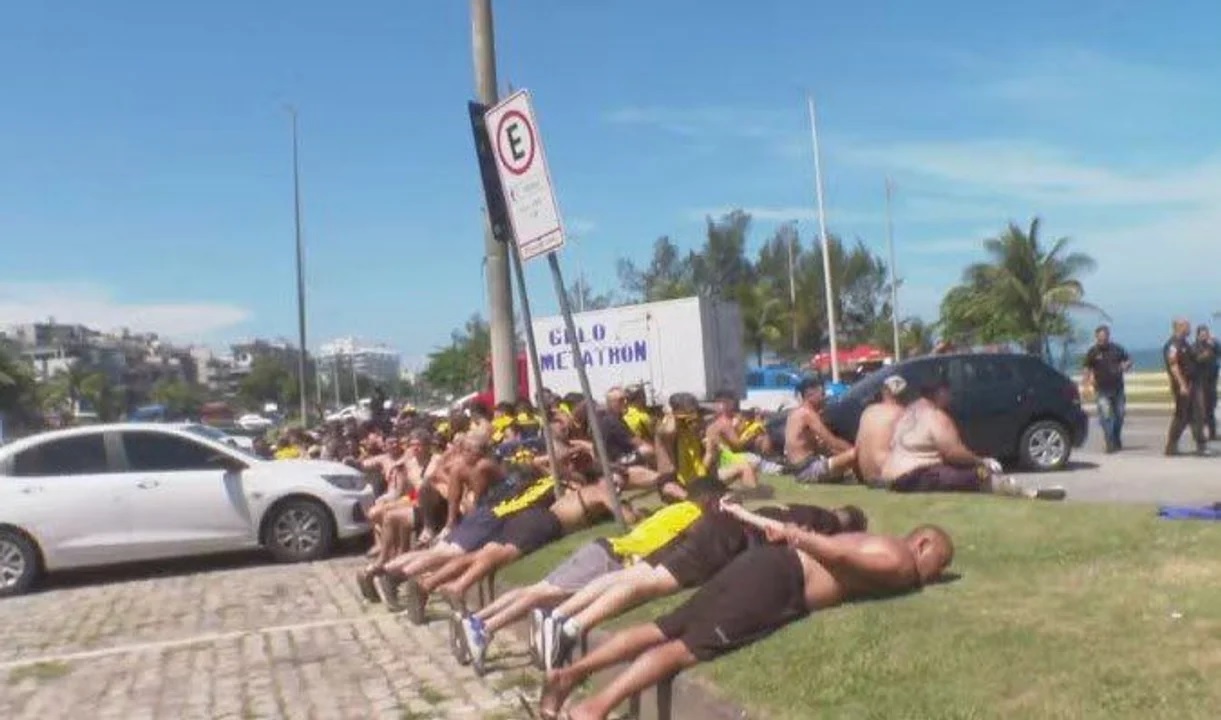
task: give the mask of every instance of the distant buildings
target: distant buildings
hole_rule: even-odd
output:
[[[399,354],[391,348],[383,344],[364,343],[353,337],[337,339],[322,345],[317,355],[318,371],[320,378],[324,384],[335,382],[335,378],[357,375],[366,377],[379,383],[390,384],[399,379],[401,363]]]
[[[208,348],[198,347],[191,350],[199,366],[199,380],[213,396],[232,399],[237,395],[243,379],[248,376],[257,360],[264,358],[272,358],[291,372],[297,372],[299,350],[284,339],[272,340],[256,339],[231,345],[227,354],[218,354]]]

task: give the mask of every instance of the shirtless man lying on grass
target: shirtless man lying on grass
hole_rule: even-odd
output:
[[[539,708],[543,718],[557,718],[566,699],[579,684],[595,673],[626,661],[632,663],[600,691],[569,710],[566,717],[576,720],[602,720],[624,700],[664,679],[702,662],[707,662],[759,640],[811,612],[859,599],[910,592],[938,579],[953,560],[953,544],[946,531],[932,525],[920,526],[903,538],[855,532],[830,537],[789,524],[772,523],[762,518],[751,518],[764,527],[768,542],[744,552],[679,607],[654,621],[620,631],[572,666],[547,673]]]
[[[776,523],[790,523],[829,535],[845,532],[864,531],[868,520],[859,508],[848,506],[834,510],[808,505],[763,508],[756,513],[748,513],[735,503],[722,502],[719,511],[707,512],[674,542],[649,556],[649,560],[595,580],[560,605],[543,621],[537,651],[548,670],[565,664],[582,636],[600,624],[646,602],[704,584],[760,538],[742,519],[765,517]]]

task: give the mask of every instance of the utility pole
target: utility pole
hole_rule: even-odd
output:
[[[885,180],[885,200],[887,242],[889,258],[893,335],[893,352],[895,363],[901,361],[902,357],[900,342],[900,324],[899,317],[896,262],[893,237],[892,204],[893,183],[888,176]]]
[[[301,220],[301,209],[299,167],[298,118],[296,108],[290,105],[288,109],[291,117],[294,208],[297,290],[299,347],[298,370],[298,384],[300,404],[301,422],[303,426],[308,424],[308,403],[306,386],[307,362],[306,313],[305,300],[304,255]]]
[[[517,368],[512,295],[508,249],[494,237],[489,215],[484,211],[484,224],[486,272],[486,284],[489,308],[489,323],[493,382],[496,402],[517,400]],[[471,0],[472,30],[472,44],[477,101],[488,107],[495,105],[498,100],[493,19],[491,0]]]
[[[787,246],[788,254],[788,267],[792,340],[792,349],[796,353],[799,348],[797,309],[797,301],[795,289],[795,244],[798,238],[797,221],[795,220],[789,225],[789,234]]]
[[[815,105],[812,96],[807,98],[812,134],[818,214],[823,260],[826,307],[829,334],[832,375],[832,380],[837,383],[840,381],[836,321],[832,277],[832,268],[829,250],[829,242],[826,224],[825,204]]]

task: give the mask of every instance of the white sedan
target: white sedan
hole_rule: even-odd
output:
[[[312,561],[328,554],[336,541],[366,534],[373,492],[359,471],[339,463],[310,460],[266,461],[215,437],[218,433],[202,426],[126,423],[73,428],[37,435],[0,447],[0,597],[23,593],[42,573],[74,568],[208,554],[264,546],[278,562]]]

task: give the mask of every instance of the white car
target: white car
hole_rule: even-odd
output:
[[[235,424],[244,431],[257,431],[266,430],[270,428],[274,425],[273,421],[258,414],[251,413],[242,416],[236,420]]]
[[[312,561],[328,554],[337,541],[369,533],[367,513],[374,496],[362,472],[340,463],[310,460],[266,461],[216,437],[219,432],[205,426],[125,423],[72,428],[25,438],[0,448],[0,597],[24,592],[42,573],[74,568],[216,553],[264,546],[278,562]]]

